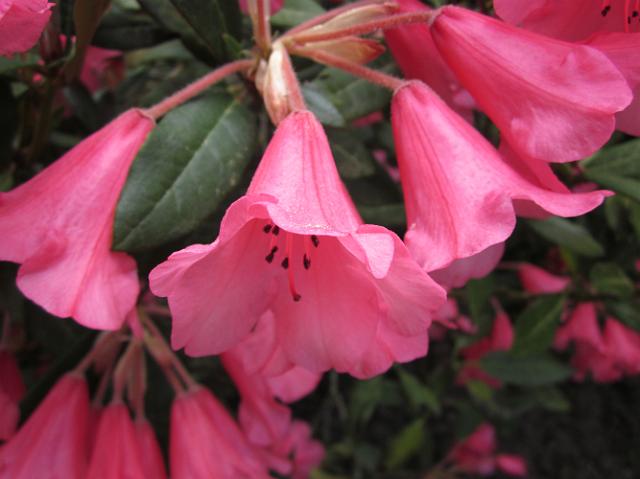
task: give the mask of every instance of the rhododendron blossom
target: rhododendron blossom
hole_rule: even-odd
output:
[[[44,0],[0,0],[0,56],[4,56],[27,51],[35,45],[50,18],[51,8],[54,4]]]
[[[76,146],[62,157],[30,180],[7,193],[0,193],[0,260],[21,263],[17,279],[18,288],[29,298],[54,315],[73,318],[85,326],[102,329],[117,329],[134,306],[139,288],[135,261],[126,254],[111,251],[113,221],[116,205],[130,166],[143,142],[155,123],[139,109],[126,112]]]
[[[564,193],[544,189],[522,176],[507,164],[482,135],[451,110],[424,84],[413,80],[396,91],[392,101],[392,121],[399,165],[403,183],[408,227],[405,241],[413,256],[426,271],[443,268],[458,259],[470,257],[504,241],[510,236],[515,225],[514,200],[528,200],[546,211],[562,216],[573,216],[582,214],[598,206],[609,193],[602,191],[580,194]],[[498,261],[489,254],[490,264]]]
[[[510,25],[466,9],[449,6],[441,9],[432,24],[431,33],[439,52],[462,84],[472,95],[479,106],[493,121],[500,130],[502,136],[518,154],[549,162],[564,162],[578,160],[593,153],[609,139],[615,127],[615,114],[628,106],[633,97],[621,73],[601,52],[586,46],[567,43],[515,28]]]
[[[150,285],[155,294],[168,297],[173,316],[172,344],[177,348],[185,346],[188,355],[216,354],[232,347],[246,336],[264,311],[271,309],[275,319],[277,336],[288,359],[312,371],[321,371],[332,368],[362,376],[378,373],[389,367],[394,359],[401,360],[418,353],[411,340],[417,337],[424,343],[431,313],[444,302],[444,292],[413,262],[398,236],[380,226],[363,225],[339,177],[322,127],[309,111],[295,111],[280,124],[265,153],[246,194],[229,208],[222,222],[218,239],[210,245],[195,245],[174,254],[150,274]]]

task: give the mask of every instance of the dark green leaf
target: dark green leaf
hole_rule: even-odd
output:
[[[384,225],[388,227],[404,227],[406,223],[404,204],[400,203],[401,204],[393,204],[377,206],[358,206],[358,210],[366,224],[373,224]]]
[[[634,139],[609,147],[603,149],[590,158],[582,162],[581,165],[587,173],[599,170],[612,172],[621,177],[629,177],[640,178],[640,139]]]
[[[340,127],[345,126],[345,120],[337,109],[322,92],[315,90],[311,84],[302,87],[303,96],[308,107],[322,123],[329,126]]]
[[[26,53],[24,57],[20,57],[10,58],[0,57],[0,75],[8,73],[20,68],[37,66],[38,62],[38,56]]]
[[[625,302],[617,301],[606,302],[607,310],[611,312],[613,316],[621,321],[631,328],[640,332],[640,300],[634,298],[634,300]]]
[[[520,315],[515,323],[515,338],[514,345],[511,352],[515,355],[525,355],[544,352],[551,345],[555,331],[559,323],[565,301],[565,297],[561,295],[551,295],[537,300],[533,303]]]
[[[153,46],[166,40],[171,36],[161,29],[146,15],[140,13],[124,12],[113,9],[103,19],[98,28],[93,39],[93,44],[99,47],[126,51]]]
[[[403,428],[392,440],[388,448],[388,453],[385,462],[386,467],[392,470],[405,463],[414,455],[422,450],[425,443],[425,426],[423,418],[419,418]]]
[[[483,369],[492,376],[506,383],[523,386],[537,386],[550,384],[560,382],[570,377],[573,372],[570,367],[546,355],[524,356],[515,356],[505,352],[496,352],[488,355],[480,361]]]
[[[133,164],[116,212],[114,245],[116,249],[131,251],[145,249],[178,237],[192,230],[205,218],[216,210],[222,200],[237,183],[254,152],[256,135],[254,118],[245,107],[226,94],[217,94],[201,98],[169,113],[151,134]]]
[[[437,396],[430,388],[420,381],[413,375],[403,369],[399,366],[396,370],[399,376],[401,384],[406,395],[414,408],[418,408],[424,406],[436,414],[440,414],[442,408]]]
[[[616,296],[623,298],[628,298],[634,293],[634,286],[631,280],[617,264],[608,262],[594,264],[590,272],[590,282],[597,292],[604,294]]]
[[[576,253],[590,257],[598,257],[603,255],[605,251],[601,244],[597,242],[589,232],[589,231],[580,225],[563,218],[553,217],[547,220],[537,221],[531,220],[528,223],[536,232],[548,240],[571,250]]]
[[[238,1],[220,0],[171,0],[172,3],[209,49],[218,62],[232,58],[232,52],[228,51],[224,36],[228,35],[237,39],[241,38],[242,19]]]
[[[271,21],[272,25],[279,27],[283,27],[287,28],[295,26],[318,15],[323,13],[324,9],[314,0],[285,0],[282,9],[272,16]]]
[[[333,154],[339,171],[341,176],[346,179],[350,179],[359,178],[372,175],[376,172],[376,166],[370,152],[362,142],[350,132],[343,130],[332,129],[327,131],[328,136]]]

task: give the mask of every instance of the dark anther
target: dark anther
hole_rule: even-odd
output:
[[[317,236],[315,235],[311,235],[311,240],[315,248],[319,246],[319,240]]]
[[[640,14],[640,12],[639,12],[636,10],[632,12],[632,17],[634,18],[639,16]]]
[[[289,261],[288,257],[285,257],[281,263],[281,265],[284,269],[288,269],[289,265]]]
[[[608,14],[612,6],[608,5],[604,7],[601,12],[601,15],[604,17]]]
[[[630,24],[631,24],[631,20],[632,18],[633,17],[629,16],[627,18],[627,23]]]
[[[299,294],[295,294],[293,295],[293,299],[295,302],[299,302],[301,300],[301,296]]]
[[[265,233],[269,233],[271,231],[272,225],[270,224],[268,224],[263,227],[264,234]]]
[[[310,268],[311,260],[306,256],[308,255],[304,254],[303,259],[303,264],[304,268],[308,270]]]
[[[276,225],[274,225],[272,230],[272,234],[276,236],[279,234],[280,230],[280,228]]]
[[[265,259],[268,263],[272,263],[274,256],[278,249],[277,245],[276,247],[275,245],[271,250],[269,254],[265,257]]]

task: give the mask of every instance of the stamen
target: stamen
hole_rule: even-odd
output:
[[[319,245],[319,240],[317,236],[315,235],[311,235],[311,240],[315,248],[316,246],[316,249]]]
[[[604,17],[608,14],[611,9],[611,0],[603,0],[601,7],[601,15]]]
[[[310,269],[311,261],[309,258],[306,253],[303,256],[303,265],[306,270]]]
[[[277,246],[273,246],[270,251],[270,252],[265,258],[265,259],[268,263],[272,263],[274,259],[274,256],[278,249],[278,247]]]
[[[631,16],[629,11],[630,5],[631,0],[625,0],[624,11],[624,15],[627,20],[625,27],[625,32],[628,33],[629,31],[629,26],[631,23]]]
[[[284,269],[288,269],[289,265],[289,258],[287,257],[285,257],[281,263],[281,265]]]
[[[269,233],[271,231],[272,225],[270,224],[268,224],[263,227],[263,232],[265,233]]]
[[[286,251],[287,255],[281,264],[283,268],[287,269],[288,280],[290,292],[293,300],[297,302],[301,300],[301,295],[297,293],[294,282],[293,268],[289,268],[289,263],[288,258],[292,255],[293,251],[293,235],[289,233],[286,236]]]
[[[272,234],[276,236],[279,234],[280,230],[279,226],[275,225],[274,225],[272,230]]]

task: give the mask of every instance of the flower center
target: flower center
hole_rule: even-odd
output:
[[[273,264],[277,254],[282,251],[284,255],[280,265],[287,273],[289,288],[292,299],[297,302],[301,300],[301,295],[296,291],[294,274],[290,262],[294,260],[296,252],[294,250],[294,237],[299,236],[302,238],[302,252],[298,251],[297,254],[302,253],[301,262],[304,270],[309,270],[311,266],[312,248],[318,248],[320,243],[319,239],[316,235],[298,235],[281,230],[277,225],[267,222],[262,229],[264,233],[270,235],[268,253],[265,257],[265,261]]]
[[[640,22],[640,0],[624,0],[624,18],[625,32],[629,32],[633,20],[636,19]],[[601,0],[601,14],[604,18],[608,15],[612,8],[612,0]]]

